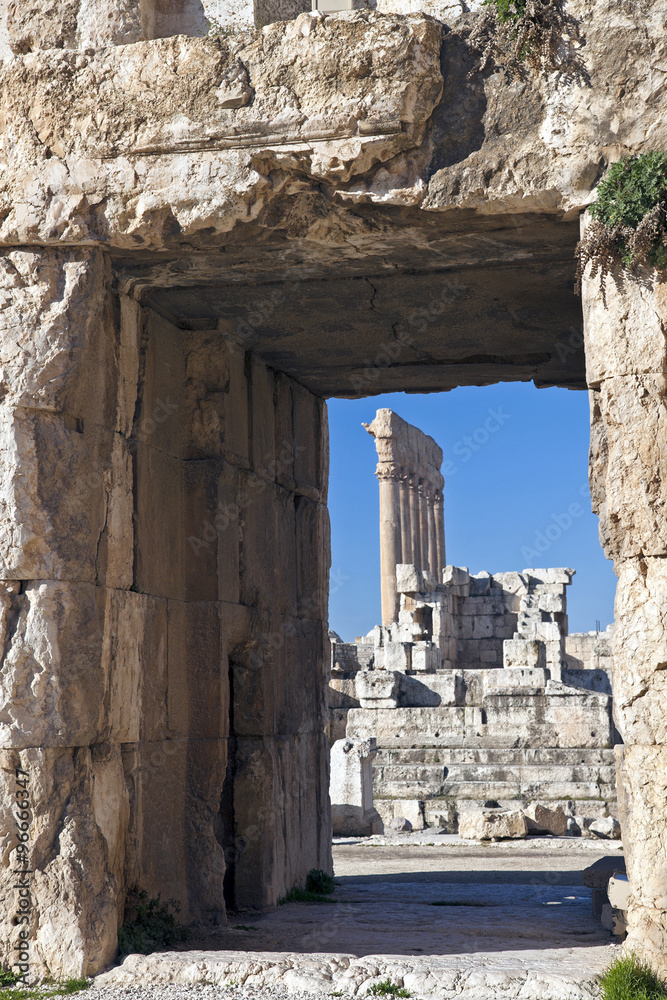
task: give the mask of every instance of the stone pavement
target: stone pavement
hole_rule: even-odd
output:
[[[340,841],[333,847],[337,887],[331,902],[316,904],[288,904],[262,916],[244,914],[230,920],[230,927],[190,943],[187,950],[150,956],[129,956],[122,965],[98,977],[95,985],[111,998],[119,987],[216,984],[223,993],[247,987],[266,987],[288,993],[364,995],[373,981],[389,976],[417,996],[487,1000],[497,997],[527,1000],[581,1000],[596,996],[595,977],[616,954],[613,939],[590,916],[590,891],[582,886],[581,871],[599,857],[619,851],[619,842],[545,838],[481,845],[426,831],[422,834]]]

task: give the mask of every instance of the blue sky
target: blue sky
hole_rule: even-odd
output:
[[[612,621],[616,577],[599,544],[597,517],[591,512],[587,473],[589,418],[588,393],[556,389],[537,389],[530,383],[503,383],[491,386],[459,388],[451,392],[420,395],[393,393],[359,400],[329,400],[331,467],[329,500],[332,528],[332,562],[330,626],[348,641],[369,631],[380,619],[378,485],[374,475],[376,460],[374,441],[360,424],[371,420],[379,407],[389,407],[436,439],[444,451],[446,562],[470,568],[471,572],[521,570],[527,567],[566,566],[578,571],[568,592],[569,631],[594,630],[598,619],[603,629]]]

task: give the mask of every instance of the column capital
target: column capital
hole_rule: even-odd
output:
[[[402,477],[402,468],[398,464],[383,462],[378,464],[376,470],[376,477],[380,480],[394,480],[398,482]]]

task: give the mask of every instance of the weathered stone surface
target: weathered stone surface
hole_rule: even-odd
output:
[[[529,828],[525,815],[519,810],[503,810],[488,809],[481,811],[471,810],[462,814],[459,820],[459,833],[462,838],[479,840],[502,839],[520,839],[527,836]]]
[[[376,744],[374,738],[355,744],[348,740],[338,741],[332,746],[330,760],[331,773],[329,791],[331,802],[333,836],[364,836],[383,832],[383,825],[379,815],[373,806],[373,783],[371,766],[376,754]]]
[[[556,836],[563,836],[567,833],[568,823],[568,818],[561,806],[554,808],[549,808],[540,803],[532,803],[524,811],[529,831],[546,832]]]
[[[1,755],[0,778],[3,802],[16,802],[17,767],[27,772],[30,832],[27,865],[19,865],[16,847],[16,822],[12,809],[4,809],[0,817],[2,853],[0,877],[3,964],[13,965],[20,927],[13,923],[20,904],[15,871],[28,866],[32,908],[29,926],[31,975],[49,972],[56,976],[85,976],[109,964],[117,949],[118,903],[122,872],[118,852],[127,824],[127,792],[117,756],[104,761],[87,747],[72,749],[60,747],[51,749],[5,750]],[[65,899],[76,899],[76,906],[63,905]]]

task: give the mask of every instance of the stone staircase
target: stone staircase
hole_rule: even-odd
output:
[[[493,801],[506,808],[521,808],[534,801],[549,806],[561,805],[574,822],[582,827],[594,819],[617,813],[614,750],[591,748],[468,748],[421,747],[380,749],[373,766],[374,805],[387,825],[397,815],[407,816],[415,828],[439,826],[455,833],[461,812]]]

